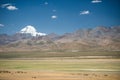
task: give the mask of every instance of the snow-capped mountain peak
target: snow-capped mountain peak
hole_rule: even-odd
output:
[[[21,29],[19,33],[26,34],[30,34],[32,36],[45,36],[47,34],[38,32],[37,31],[34,27],[34,26],[29,25],[27,26],[22,29]]]

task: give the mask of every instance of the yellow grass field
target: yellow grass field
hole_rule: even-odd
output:
[[[65,59],[47,58],[48,59],[36,60],[0,60],[0,80],[120,80],[120,59]]]

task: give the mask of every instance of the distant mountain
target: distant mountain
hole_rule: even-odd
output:
[[[18,33],[23,34],[28,34],[35,37],[38,36],[45,36],[47,34],[43,33],[37,32],[35,28],[33,26],[29,25],[19,31]]]
[[[0,45],[4,45],[10,43],[11,41],[11,37],[6,34],[0,34]]]
[[[17,33],[11,36],[9,36],[5,34],[1,34],[0,37],[0,49],[9,50],[19,50],[17,51],[28,50],[61,50],[78,51],[95,50],[93,51],[100,50],[109,50],[107,51],[116,50],[120,50],[120,26],[112,27],[98,27],[91,29],[80,29],[74,32],[70,33],[66,33],[63,35],[61,35],[61,36],[54,33],[53,33],[46,35],[47,34],[37,32],[35,28],[32,26],[28,26],[24,28]]]

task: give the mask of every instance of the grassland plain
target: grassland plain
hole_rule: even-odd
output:
[[[95,57],[97,58],[101,57],[99,58],[120,58],[120,51],[99,51],[95,52],[91,51],[79,52],[63,51],[26,51],[24,52],[0,52],[0,59],[10,59],[21,58],[19,59],[23,58],[27,58],[25,59],[31,58],[31,59],[35,58],[39,59],[44,58],[56,58],[54,57],[61,58],[68,57],[73,58],[71,57],[76,58],[81,58],[79,57],[83,58],[81,57],[82,55],[83,57],[84,58],[90,58],[87,56],[91,56],[92,59],[92,57],[95,58]],[[96,57],[97,55],[98,57]]]
[[[113,52],[113,55],[112,52],[95,52],[91,53],[85,52],[77,52],[73,53],[65,52],[44,52],[44,53],[36,51],[37,52],[16,52],[16,55],[15,52],[8,52],[0,53],[0,80],[120,80],[120,63],[119,52]],[[92,56],[93,57],[88,57],[88,55]],[[113,56],[111,57],[106,57],[108,56]],[[80,57],[81,55],[82,57],[82,58]],[[69,54],[71,55],[68,55]],[[95,57],[96,56],[98,57]]]

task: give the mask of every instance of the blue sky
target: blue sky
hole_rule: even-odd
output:
[[[48,33],[46,34],[53,33],[62,34],[68,32],[72,32],[78,29],[85,28],[93,28],[99,26],[109,26],[107,27],[114,26],[119,26],[120,24],[120,0],[0,0],[0,34],[5,33],[9,34],[13,34],[17,32],[23,28],[28,25],[30,25],[34,26],[37,30],[39,32]]]

